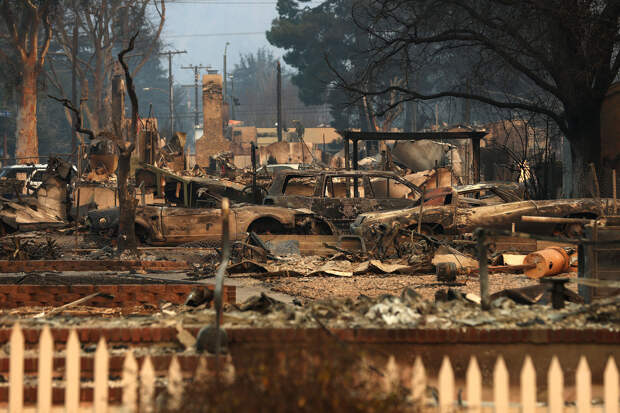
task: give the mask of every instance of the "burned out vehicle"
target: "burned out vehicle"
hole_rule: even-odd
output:
[[[492,182],[461,186],[454,188],[449,187],[432,189],[425,191],[395,173],[386,171],[282,171],[275,176],[264,201],[265,205],[275,205],[293,208],[306,208],[332,222],[340,232],[349,232],[350,224],[361,214],[379,211],[398,210],[418,206],[424,192],[424,205],[433,206],[458,204],[465,206],[474,207],[523,200],[523,193],[518,184],[507,182]]]
[[[351,222],[360,214],[373,211],[396,210],[415,206],[423,191],[418,187],[392,172],[378,171],[302,171],[283,171],[275,175],[264,202],[265,205],[274,205],[292,208],[305,208],[330,221],[340,230],[347,231]]]
[[[244,186],[231,181],[206,177],[183,176],[152,165],[144,164],[140,169],[136,170],[136,182],[139,186],[143,186],[147,192],[153,192],[160,198],[164,198],[168,205],[189,208],[218,208],[222,198],[226,197],[233,203],[248,203],[252,201],[251,193],[244,190]]]
[[[510,230],[514,222],[516,231],[547,234],[562,233],[568,236],[580,235],[582,229],[580,226],[533,222],[523,222],[521,217],[534,215],[548,217],[574,217],[595,219],[608,211],[611,200],[586,199],[568,199],[533,201],[533,200],[474,207],[464,207],[458,202],[449,205],[417,207],[394,211],[361,214],[351,226],[352,231],[367,238],[375,233],[384,231],[388,228],[398,225],[400,229],[417,229],[420,218],[423,232],[430,234],[445,234],[454,235],[472,232],[479,227],[501,230]]]
[[[221,210],[216,208],[186,208],[151,205],[137,208],[135,221],[137,238],[143,243],[157,245],[174,245],[196,241],[203,241],[216,244],[220,242],[222,237]],[[329,223],[315,216],[311,211],[290,209],[277,207],[250,205],[237,205],[230,208],[230,232],[232,240],[244,240],[249,232],[260,234],[314,234],[331,235],[333,231]],[[87,221],[92,232],[109,234],[117,232],[119,220],[119,208],[89,211]]]

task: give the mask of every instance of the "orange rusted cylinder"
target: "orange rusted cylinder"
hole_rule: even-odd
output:
[[[535,264],[534,268],[529,269],[524,272],[526,276],[536,279],[563,273],[568,271],[570,264],[570,257],[564,249],[559,247],[550,247],[545,249],[534,252],[527,255],[524,260],[524,264]]]

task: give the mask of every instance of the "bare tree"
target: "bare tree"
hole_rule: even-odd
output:
[[[138,101],[132,76],[124,59],[127,53],[133,50],[138,33],[138,31],[130,40],[128,47],[118,54],[118,59],[124,71],[128,91],[131,103],[132,112],[130,135],[127,139],[117,141],[119,152],[119,162],[117,170],[117,184],[119,200],[119,226],[118,251],[130,250],[135,253],[137,252],[137,243],[135,231],[135,215],[137,204],[135,188],[129,185],[128,179],[130,174],[131,154],[135,148],[135,144],[138,124]]]
[[[116,171],[117,177],[117,186],[119,205],[118,252],[127,250],[137,253],[137,242],[135,232],[135,213],[137,204],[135,188],[129,184],[131,155],[134,150],[138,124],[138,101],[132,77],[124,58],[126,54],[133,50],[138,32],[130,39],[128,47],[118,54],[119,61],[124,71],[132,108],[130,136],[126,137],[112,135],[109,131],[100,132],[97,137],[112,140],[118,145],[119,163]],[[86,134],[92,139],[96,136],[91,130],[82,128],[81,112],[66,98],[59,98],[49,95],[49,97],[63,104],[66,109],[74,113],[76,117],[75,128],[77,132]]]
[[[377,96],[399,91],[401,98],[387,105],[384,111],[409,100],[427,100],[451,97],[473,100],[505,109],[516,109],[544,115],[553,120],[571,143],[575,193],[586,193],[584,173],[589,162],[607,166],[614,161],[604,159],[601,149],[600,128],[600,107],[611,83],[616,79],[620,68],[619,33],[620,2],[616,0],[404,0],[357,1],[352,15],[369,36],[370,47],[364,51],[368,63],[351,76],[340,75],[339,82],[345,89],[364,96]],[[423,90],[408,80],[411,74],[423,69],[424,63],[441,68],[442,74],[430,88]],[[396,67],[407,81],[404,85],[380,85],[371,81],[381,73]]]
[[[55,0],[20,0],[16,1],[2,0],[0,7],[2,18],[8,30],[8,42],[14,49],[10,52],[0,51],[0,57],[8,64],[15,66],[15,71],[18,75],[17,83],[18,89],[16,143],[16,156],[20,163],[38,162],[37,107],[37,82],[47,55],[52,35],[52,28],[50,23],[51,15],[54,11]]]
[[[85,48],[88,53],[76,56],[79,81],[82,90],[88,89],[89,100],[83,109],[90,128],[96,133],[105,130],[111,119],[111,82],[115,60],[114,52],[127,45],[131,34],[141,29],[145,26],[149,27],[149,36],[142,36],[142,40],[138,46],[142,52],[134,56],[139,60],[132,67],[131,76],[135,77],[155,52],[164,26],[166,13],[165,0],[111,0],[96,2],[76,2],[67,0],[68,9],[72,11],[74,17],[77,13],[80,31],[88,40]],[[75,21],[73,17],[68,19],[66,14],[56,20],[56,38],[64,54],[68,59],[70,64],[73,64],[71,28]],[[151,4],[157,15],[157,20],[153,25],[148,18],[147,9]],[[51,79],[55,86],[64,94],[61,83],[57,78],[52,68]]]

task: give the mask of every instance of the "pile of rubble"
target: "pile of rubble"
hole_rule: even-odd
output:
[[[566,328],[580,328],[620,330],[620,316],[617,311],[620,301],[618,297],[601,300],[589,305],[568,303],[564,309],[555,310],[548,304],[522,305],[506,297],[500,297],[492,301],[490,311],[481,310],[477,296],[469,294],[465,295],[455,290],[444,291],[435,302],[424,300],[413,290],[405,289],[399,297],[386,295],[373,299],[362,295],[356,300],[347,299],[343,300],[336,299],[316,301],[303,305],[282,303],[264,295],[251,298],[245,302],[235,307],[231,306],[225,314],[229,327],[251,326],[256,327],[312,327],[325,326],[331,328],[413,328],[456,329],[466,327],[491,328],[495,329],[532,328],[559,329]]]

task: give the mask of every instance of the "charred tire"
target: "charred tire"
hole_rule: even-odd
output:
[[[287,234],[291,232],[286,229],[282,223],[277,220],[273,218],[266,218],[260,218],[252,222],[248,227],[247,232],[253,232],[257,234],[272,234],[276,235]]]
[[[312,234],[319,235],[333,235],[334,233],[331,226],[325,221],[322,219],[315,219],[312,226]]]

